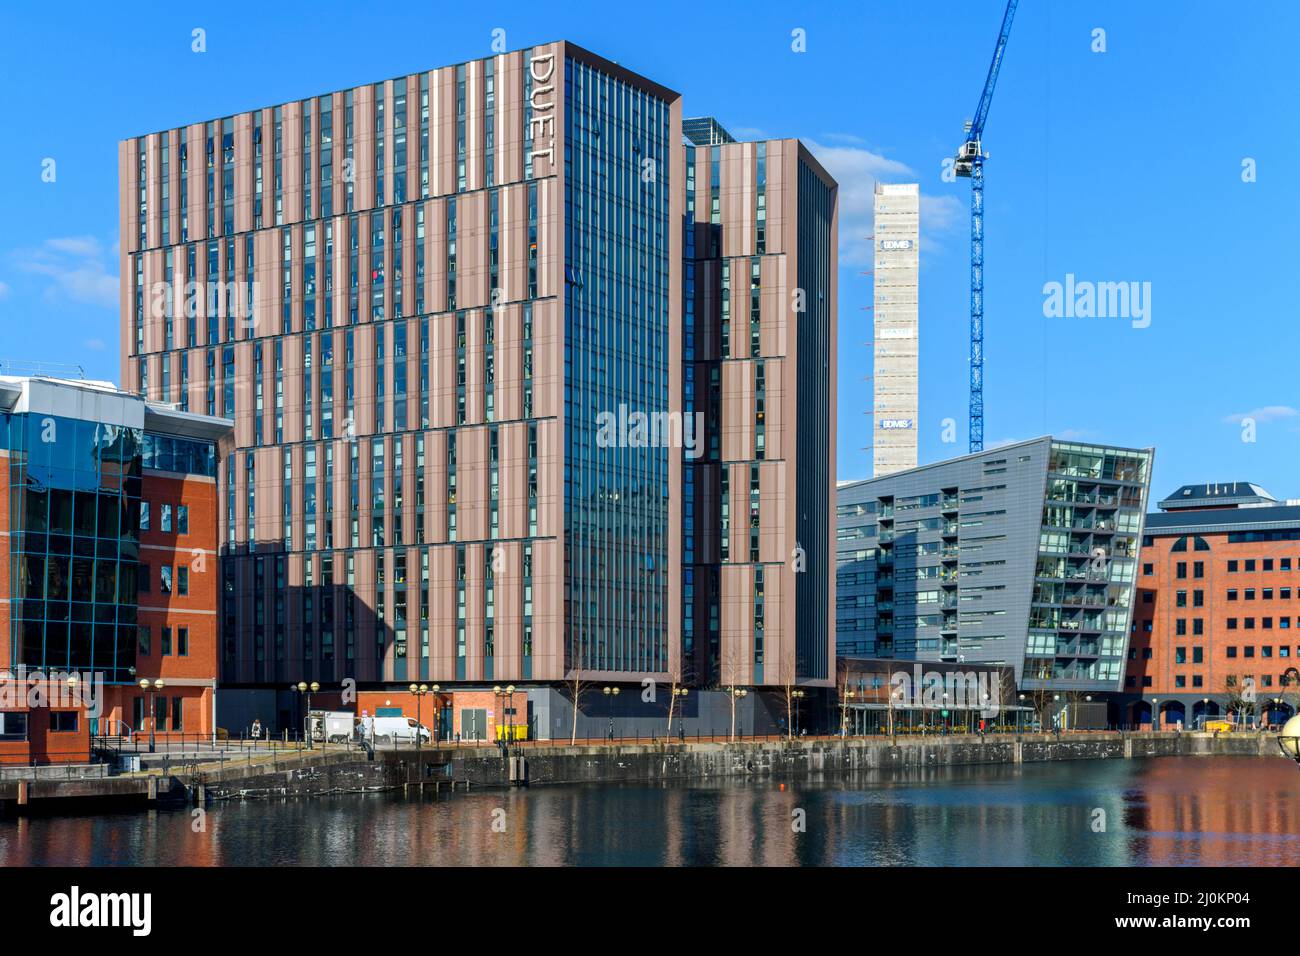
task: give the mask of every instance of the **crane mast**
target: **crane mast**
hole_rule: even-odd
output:
[[[984,367],[983,244],[984,235],[983,166],[987,156],[982,149],[982,136],[998,75],[1005,52],[1018,0],[1008,0],[997,44],[974,119],[965,124],[965,138],[958,150],[954,165],[956,175],[971,179],[971,258],[969,428],[969,452],[983,451],[984,403],[983,399]]]

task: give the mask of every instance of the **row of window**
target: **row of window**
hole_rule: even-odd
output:
[[[1273,674],[1264,674],[1257,678],[1253,675],[1245,675],[1245,679],[1258,680],[1261,687],[1268,688],[1279,687],[1286,688],[1293,685],[1295,679],[1285,674],[1277,675],[1276,682]],[[1194,689],[1200,689],[1205,686],[1203,675],[1195,674],[1191,675],[1175,675],[1174,680],[1175,689],[1184,689],[1190,687]],[[1141,687],[1148,688],[1153,687],[1153,677],[1145,674],[1141,679]],[[1137,684],[1137,678],[1130,674],[1125,681],[1126,688],[1135,688]],[[1234,684],[1230,677],[1229,683]]]
[[[189,639],[188,628],[180,627],[175,629],[175,641],[173,645],[173,629],[169,627],[160,627],[159,656],[172,656],[185,657],[189,656]],[[147,625],[139,625],[137,647],[139,656],[150,656],[152,652],[152,628]]]
[[[160,503],[158,510],[159,525],[158,530],[164,533],[189,534],[188,505],[173,505],[169,503]],[[140,504],[140,531],[151,531],[151,503],[143,499]]]
[[[159,570],[159,594],[170,594],[175,593],[181,596],[187,596],[189,587],[189,568],[183,565],[174,568],[170,565],[160,565]],[[137,577],[139,593],[150,593],[152,585],[150,565],[146,563],[141,563]]]
[[[1252,573],[1258,571],[1268,572],[1293,570],[1291,557],[1275,559],[1271,558],[1257,559],[1234,559],[1227,561],[1227,573]],[[1205,561],[1191,562],[1192,574],[1193,578],[1203,578],[1205,574]],[[1189,562],[1177,562],[1175,566],[1175,577],[1182,579],[1188,578]],[[1143,563],[1143,575],[1148,576],[1154,575],[1154,563]]]
[[[28,735],[28,712],[9,711],[0,713],[0,741],[15,741],[26,740]],[[49,730],[55,733],[66,733],[77,732],[79,725],[79,713],[75,711],[51,711]]]

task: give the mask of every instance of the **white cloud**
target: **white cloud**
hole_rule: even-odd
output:
[[[34,274],[46,276],[50,281],[45,293],[46,301],[55,302],[65,299],[113,309],[118,307],[118,277],[109,270],[110,265],[115,266],[115,260],[108,260],[102,243],[93,236],[75,236],[49,239],[36,249],[21,250],[14,255],[18,269]]]
[[[918,174],[906,164],[865,148],[860,137],[849,134],[828,134],[825,138],[830,144],[807,140],[808,147],[839,185],[839,252],[841,265],[870,265],[874,260],[872,245],[868,237],[874,234],[874,193],[876,182],[906,182],[919,180]],[[953,196],[933,196],[921,193],[920,224],[923,238],[951,232],[961,221],[962,204]]]
[[[102,339],[96,338],[91,338],[83,341],[82,344],[84,348],[94,351],[102,351],[106,348],[106,344]]]
[[[1222,420],[1227,424],[1240,425],[1243,419],[1249,418],[1258,423],[1270,422],[1293,417],[1300,415],[1300,411],[1290,406],[1277,405],[1257,408],[1247,412],[1230,414]]]

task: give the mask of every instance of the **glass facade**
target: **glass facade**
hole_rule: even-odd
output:
[[[565,396],[568,429],[565,457],[565,545],[567,645],[570,666],[586,669],[663,671],[667,669],[668,503],[668,448],[598,444],[596,417],[602,413],[658,413],[668,409],[669,245],[670,103],[584,63],[566,60],[565,222],[566,280]]]
[[[1043,438],[840,488],[837,509],[837,650],[841,655],[1015,664],[1021,689],[1117,690],[1128,640],[1152,452],[1056,442]]]
[[[19,414],[0,417],[0,428],[9,459],[9,513],[12,610],[11,661],[31,669],[100,671],[108,682],[132,682],[136,648],[136,606],[143,433],[137,429],[39,414]]]

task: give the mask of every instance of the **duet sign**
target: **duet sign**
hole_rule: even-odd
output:
[[[547,158],[548,170],[553,168],[555,144],[556,112],[555,57],[554,53],[534,55],[530,60],[529,69],[532,83],[529,104],[532,110],[528,129],[533,143],[529,159],[534,163],[539,158]],[[533,168],[534,178],[537,172],[535,164]]]

